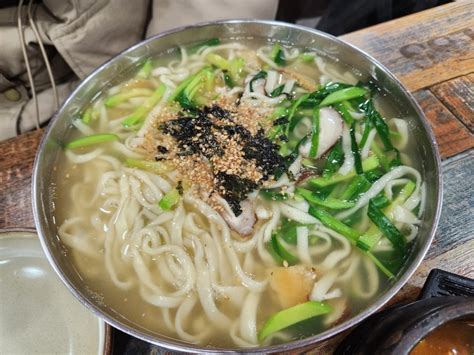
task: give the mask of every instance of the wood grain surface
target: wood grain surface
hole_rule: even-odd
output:
[[[433,86],[430,89],[437,98],[469,129],[472,134],[474,131],[474,74],[470,74],[465,76],[456,78]]]
[[[456,156],[447,160],[442,163],[444,196],[441,217],[436,236],[428,255],[429,258],[435,257],[442,252],[454,247],[461,246],[474,238],[474,189],[473,185],[474,167],[474,149],[470,151]],[[471,249],[471,261],[472,271],[474,271],[474,249]]]
[[[453,156],[470,148],[474,147],[474,138],[472,134],[460,120],[449,110],[438,99],[430,90],[424,89],[413,93],[424,112],[431,125],[436,137],[442,159]]]
[[[36,151],[44,130],[39,130],[24,134],[19,137],[0,142],[0,228],[33,228],[34,224],[31,203],[31,178],[34,159]]]
[[[390,21],[345,35],[341,38],[363,49],[387,66],[405,85],[410,91],[414,91],[474,72],[474,4],[472,0],[458,1]]]

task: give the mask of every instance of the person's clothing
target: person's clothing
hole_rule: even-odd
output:
[[[60,103],[64,100],[77,84],[98,66],[123,50],[145,38],[166,30],[195,23],[220,19],[245,18],[274,19],[277,10],[278,0],[153,0],[45,0],[32,4],[32,14],[48,56],[58,88]],[[34,128],[36,123],[36,112],[34,103],[31,97],[25,62],[23,57],[17,23],[17,7],[0,8],[0,141]],[[26,5],[22,10],[23,28],[27,53],[31,67],[38,96],[41,122],[43,124],[51,117],[55,110],[55,101],[43,59],[34,33],[28,19]]]

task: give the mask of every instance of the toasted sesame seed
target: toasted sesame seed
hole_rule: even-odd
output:
[[[237,105],[234,100],[224,98],[212,102],[210,106],[205,107],[197,117],[193,116],[186,117],[186,112],[180,112],[174,104],[164,107],[157,115],[152,126],[146,133],[140,148],[153,158],[157,156],[157,147],[165,147],[159,149],[159,159],[165,159],[173,164],[185,186],[190,185],[192,191],[211,204],[217,210],[221,203],[212,197],[215,191],[227,200],[235,212],[234,208],[228,199],[233,193],[234,186],[230,185],[226,187],[222,186],[222,178],[226,176],[234,176],[247,185],[251,190],[274,181],[271,169],[277,168],[273,156],[267,157],[267,153],[276,154],[276,146],[266,139],[263,132],[271,127],[271,121],[269,125],[263,114],[255,108],[244,103]],[[246,191],[238,197],[246,198]],[[188,120],[194,120],[191,125]],[[253,147],[251,144],[260,144]]]

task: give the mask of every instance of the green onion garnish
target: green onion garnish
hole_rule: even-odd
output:
[[[324,303],[313,301],[308,301],[283,310],[275,314],[267,320],[258,334],[259,341],[263,340],[271,334],[313,317],[329,313],[333,310],[332,307]]]
[[[119,137],[117,135],[108,133],[103,133],[101,134],[97,134],[86,136],[81,137],[77,139],[71,141],[65,144],[65,149],[72,149],[89,146],[107,142],[118,140]]]

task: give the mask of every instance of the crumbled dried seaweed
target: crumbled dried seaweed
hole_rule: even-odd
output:
[[[223,172],[216,173],[215,180],[217,190],[222,197],[229,203],[229,205],[236,216],[240,215],[242,212],[240,204],[240,201],[246,199],[249,193],[258,188],[258,184],[250,180],[240,177],[236,175],[227,174]]]
[[[215,135],[217,131],[224,133],[231,137],[237,136],[246,160],[255,162],[255,166],[262,174],[261,181],[255,182],[235,175],[219,172],[215,176],[216,190],[229,204],[236,215],[241,214],[240,202],[246,198],[250,192],[254,190],[271,177],[276,172],[286,168],[284,159],[278,152],[279,146],[271,141],[266,137],[263,128],[254,135],[246,128],[233,122],[231,112],[215,104],[195,111],[195,115],[190,115],[184,111],[175,119],[162,123],[160,128],[163,132],[170,135],[176,139],[179,155],[191,155],[196,154],[201,155],[210,160],[214,156],[222,156],[226,148],[225,143],[219,142]],[[215,119],[229,121],[225,124],[216,124]]]

